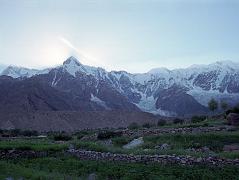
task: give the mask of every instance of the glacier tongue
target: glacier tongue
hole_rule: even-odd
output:
[[[176,84],[180,89],[184,89],[186,93],[196,99],[201,105],[206,106],[208,101],[213,97],[219,100],[232,99],[239,100],[239,64],[228,61],[218,62],[207,65],[194,65],[184,69],[179,69],[169,70],[165,68],[159,68],[153,69],[146,73],[131,74],[124,71],[114,71],[108,72],[104,69],[81,64],[75,57],[69,57],[63,64],[63,65],[56,68],[41,70],[30,69],[18,67],[10,66],[3,71],[1,75],[6,75],[15,78],[24,77],[28,78],[40,74],[47,74],[52,70],[57,71],[61,69],[73,76],[77,78],[77,73],[81,73],[92,76],[96,82],[96,91],[98,91],[98,83],[103,81],[111,86],[115,90],[124,95],[130,102],[135,104],[143,111],[170,116],[174,116],[175,112],[164,111],[159,108],[156,108],[156,102],[162,90],[168,89]],[[90,99],[103,107],[107,108],[105,102],[92,94]],[[51,82],[51,86],[56,86],[58,82],[55,73]],[[176,89],[174,93],[178,93]]]

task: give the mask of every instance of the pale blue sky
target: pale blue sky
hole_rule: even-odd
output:
[[[50,66],[63,63],[64,59],[71,55],[80,56],[84,56],[81,60],[82,63],[96,66],[102,66],[108,70],[118,70],[123,69],[132,72],[146,72],[153,68],[165,66],[169,68],[184,67],[194,64],[206,64],[217,61],[224,60],[231,60],[239,63],[239,1],[235,0],[123,0],[7,0],[0,0],[0,63],[7,64],[14,64],[29,67],[37,67]]]

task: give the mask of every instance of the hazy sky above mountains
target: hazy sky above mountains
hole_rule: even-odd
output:
[[[169,68],[184,67],[193,64],[206,64],[217,61],[224,60],[231,60],[239,63],[239,25],[238,21],[239,17],[239,1],[235,0],[123,0],[6,0],[0,0],[0,64],[12,64],[29,67],[42,67],[60,64],[68,57],[72,55],[78,57],[83,64],[105,67],[108,70],[126,70],[132,72],[146,72],[152,68],[165,66]]]

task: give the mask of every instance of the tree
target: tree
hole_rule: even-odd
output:
[[[226,102],[222,101],[221,102],[221,109],[225,110],[224,111],[228,108],[228,104]]]
[[[213,112],[218,109],[218,103],[213,97],[208,103],[208,105],[209,109]]]

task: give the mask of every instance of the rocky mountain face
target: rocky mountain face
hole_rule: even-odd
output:
[[[108,72],[104,69],[83,65],[74,57],[70,57],[62,65],[55,68],[40,70],[30,70],[25,68],[9,67],[3,71],[0,80],[1,87],[0,108],[26,110],[87,110],[91,111],[104,110],[144,111],[166,116],[184,116],[198,114],[208,113],[207,103],[212,97],[220,101],[224,101],[232,105],[239,102],[239,64],[231,62],[218,62],[208,65],[195,65],[185,69],[180,69],[170,70],[163,68],[153,69],[147,73],[137,74],[131,74],[124,71],[114,71]]]

